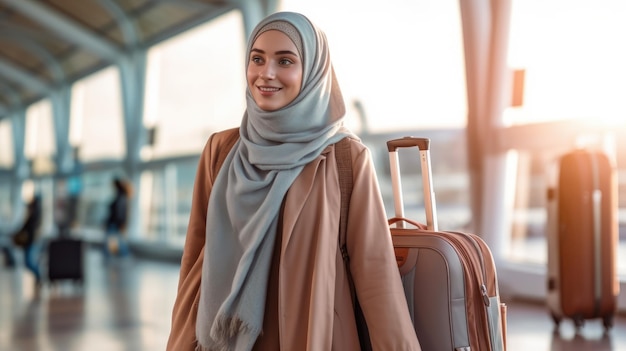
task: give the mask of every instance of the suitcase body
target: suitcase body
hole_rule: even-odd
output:
[[[71,280],[82,283],[84,278],[84,271],[83,267],[84,255],[84,244],[82,240],[64,237],[51,240],[48,245],[48,279],[50,283],[62,280]]]
[[[565,318],[572,319],[577,328],[581,327],[587,319],[602,318],[606,330],[612,326],[617,307],[617,297],[619,293],[619,284],[617,271],[618,221],[617,185],[616,170],[606,154],[600,151],[584,150],[571,151],[559,159],[559,173],[557,187],[548,190],[548,295],[547,304],[556,326]]]
[[[437,227],[435,199],[432,184],[430,165],[429,139],[407,138],[388,141],[396,216],[390,220],[392,239],[413,323],[422,349],[426,351],[505,351],[506,333],[505,307],[500,301],[495,264],[490,250],[483,240],[475,234],[440,231]],[[404,219],[404,215],[397,148],[419,146],[424,190],[427,225]],[[405,228],[408,223],[412,228]]]

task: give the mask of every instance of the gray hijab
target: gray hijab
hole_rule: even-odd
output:
[[[246,69],[249,61],[250,50],[258,35],[267,30],[280,30],[292,39],[301,54],[303,69],[303,79],[300,93],[290,104],[276,111],[264,111],[257,106],[249,90],[246,91],[247,106],[240,128],[240,138],[227,157],[216,179],[209,199],[206,228],[206,237],[196,332],[199,350],[251,350],[262,329],[268,278],[277,231],[280,208],[287,191],[306,164],[317,158],[326,147],[351,134],[342,124],[345,106],[331,63],[328,44],[325,35],[303,15],[290,12],[281,12],[270,15],[260,22],[251,34],[247,48]]]

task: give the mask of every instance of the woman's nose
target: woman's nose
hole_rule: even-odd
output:
[[[271,64],[267,64],[261,69],[259,73],[259,77],[263,79],[274,79],[275,77],[275,71]]]

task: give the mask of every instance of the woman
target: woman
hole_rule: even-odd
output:
[[[385,213],[369,151],[343,124],[344,102],[333,71],[326,36],[305,17],[298,13],[282,12],[265,17],[252,32],[247,49],[247,106],[240,127],[211,135],[202,153],[197,172],[187,236],[182,260],[178,292],[174,307],[168,350],[359,350],[359,343],[346,269],[338,246],[340,195],[334,144],[344,138],[349,138],[354,186],[346,236],[351,271],[375,350],[420,350],[410,319],[394,255]]]

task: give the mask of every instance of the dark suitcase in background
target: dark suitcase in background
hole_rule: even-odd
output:
[[[56,238],[51,240],[48,244],[47,257],[48,255],[48,280],[51,283],[61,280],[71,280],[77,282],[82,283],[84,278],[84,244],[82,240],[71,238]]]
[[[430,162],[429,139],[407,137],[388,142],[396,217],[390,219],[392,239],[412,319],[422,350],[427,351],[502,351],[506,349],[506,306],[500,303],[496,269],[491,252],[483,240],[475,234],[439,231],[437,227],[435,199],[433,189]],[[427,226],[405,218],[397,148],[419,146]],[[405,229],[404,224],[410,224],[416,228]]]
[[[548,190],[548,293],[547,304],[557,329],[563,318],[572,319],[577,329],[581,327],[585,320],[601,318],[607,331],[612,325],[617,306],[617,298],[619,294],[619,284],[617,270],[618,227],[617,176],[615,166],[603,151],[578,149],[563,155],[559,160],[559,173],[557,186]]]

